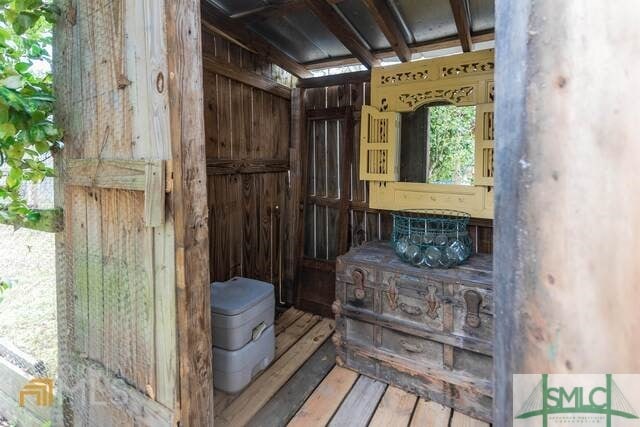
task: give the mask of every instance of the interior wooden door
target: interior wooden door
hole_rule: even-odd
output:
[[[298,271],[298,282],[297,306],[327,316],[332,316],[331,309],[335,294],[336,257],[348,251],[348,240],[351,169],[351,157],[353,152],[352,111],[351,106],[311,111],[307,113],[307,136],[303,149],[303,159],[306,159],[303,169],[303,180],[304,202],[301,225],[300,259]]]

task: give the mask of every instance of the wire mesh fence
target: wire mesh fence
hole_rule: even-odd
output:
[[[4,418],[14,425],[29,425],[33,418],[29,408],[20,407],[20,390],[15,386],[34,378],[57,378],[58,366],[58,354],[56,292],[55,234],[0,224],[0,379],[0,393],[14,403],[8,404],[6,398],[0,406],[0,420]],[[29,207],[35,209],[52,209],[54,205],[54,178],[47,178],[39,183],[23,183],[19,191]],[[7,165],[0,167],[1,175],[6,177]],[[46,164],[51,168],[53,160],[47,159]]]

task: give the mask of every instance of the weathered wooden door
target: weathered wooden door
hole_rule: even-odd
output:
[[[54,75],[58,99],[57,119],[65,131],[64,149],[57,160],[59,171],[56,202],[65,212],[65,231],[57,238],[60,369],[56,393],[64,398],[64,423],[76,425],[174,425],[179,421],[185,425],[196,425],[196,411],[201,420],[213,420],[207,250],[205,172],[201,82],[199,0],[165,1],[144,0],[83,1],[59,0],[62,12],[54,33]]]
[[[336,257],[346,252],[348,247],[351,169],[351,153],[353,153],[352,111],[350,107],[340,107],[307,112],[307,130],[308,136],[303,147],[303,158],[307,160],[303,170],[303,190],[305,194],[302,220],[301,241],[301,255],[298,276],[298,306],[326,315],[331,316],[331,305],[334,299],[335,285]]]

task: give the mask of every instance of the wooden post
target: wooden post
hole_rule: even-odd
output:
[[[512,373],[593,373],[640,372],[640,318],[636,304],[640,297],[640,238],[640,192],[637,188],[640,160],[640,145],[637,141],[639,109],[634,98],[640,59],[640,9],[635,1],[623,0],[619,2],[570,0],[513,1],[497,0],[496,11],[497,54],[496,61],[496,200],[494,269],[496,288],[495,391],[494,426],[512,426]]]
[[[171,198],[171,205],[175,223],[175,236],[178,355],[180,386],[180,425],[189,426],[213,425],[213,380],[210,303],[207,189],[203,104],[200,4],[198,0],[167,0],[165,4],[167,9],[166,23],[169,71],[168,86],[170,97],[170,120],[174,186]]]

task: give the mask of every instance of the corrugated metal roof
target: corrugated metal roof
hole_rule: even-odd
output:
[[[281,50],[300,63],[314,62],[351,55],[341,42],[325,27],[315,15],[303,6],[291,9],[285,16],[275,15],[248,23],[249,27],[261,35]],[[457,30],[449,0],[385,0],[395,15],[395,21],[403,33],[408,44],[421,43],[457,35]],[[390,45],[368,9],[361,0],[341,0],[334,7],[346,20],[345,25],[350,26],[367,47],[375,51],[389,49]],[[490,30],[494,27],[494,0],[469,0],[472,33]],[[216,5],[229,16],[257,9],[266,6],[288,3],[292,0],[204,0]]]
[[[274,17],[262,22],[252,24],[251,28],[263,36],[290,56],[300,62],[309,62],[329,58],[349,55],[350,53],[334,35],[308,10],[301,10],[290,13],[283,17]]]
[[[366,41],[369,46],[374,50],[379,50],[391,47],[389,43],[375,21],[371,14],[361,0],[345,0],[337,5],[338,8],[346,18]]]
[[[472,32],[478,32],[493,29],[495,21],[494,0],[470,0],[470,4],[471,22]]]
[[[457,30],[454,19],[449,0],[391,0],[396,4],[397,8],[413,35],[415,42],[423,42],[457,34]]]
[[[219,7],[225,12],[230,15],[239,13],[269,4],[269,1],[257,0],[207,0],[211,3]],[[277,1],[272,3],[278,3]]]

